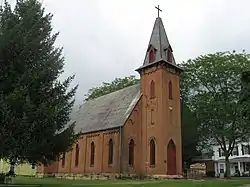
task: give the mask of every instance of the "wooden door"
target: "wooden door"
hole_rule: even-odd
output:
[[[173,141],[174,140],[170,140],[170,141],[167,147],[167,175],[176,175],[176,147]]]

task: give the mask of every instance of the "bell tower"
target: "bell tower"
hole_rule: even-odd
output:
[[[158,16],[155,21],[153,29],[147,49],[143,65],[136,70],[140,75],[140,90],[142,94],[142,120],[141,118],[142,126],[141,131],[142,153],[141,172],[147,174],[172,175],[182,175],[181,131],[180,98],[180,90],[179,77],[182,70],[177,66],[173,55],[173,51],[167,36],[162,20],[159,16],[160,10],[158,5]]]

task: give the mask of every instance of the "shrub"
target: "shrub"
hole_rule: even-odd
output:
[[[5,183],[5,177],[6,177],[4,173],[0,173],[0,183],[3,184]]]
[[[215,177],[215,171],[207,171],[206,174],[207,177]]]

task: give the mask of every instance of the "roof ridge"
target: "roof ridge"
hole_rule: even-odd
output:
[[[139,85],[141,83],[137,83],[137,84],[132,85],[124,87],[124,88],[111,92],[106,94],[93,99],[87,101],[83,103],[80,107],[86,103],[90,103],[89,102],[97,100],[106,96],[113,95],[111,94],[120,93],[118,92],[123,91],[132,87]]]

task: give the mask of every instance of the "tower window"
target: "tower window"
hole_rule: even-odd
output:
[[[173,99],[172,90],[172,82],[170,80],[168,86],[169,99]]]
[[[150,96],[151,100],[153,98],[155,98],[155,82],[152,80],[150,84]]]
[[[154,49],[151,49],[149,53],[149,63],[153,62],[154,60],[155,62],[155,54]]]
[[[167,50],[167,61],[170,63],[172,63],[172,52],[170,48]]]

